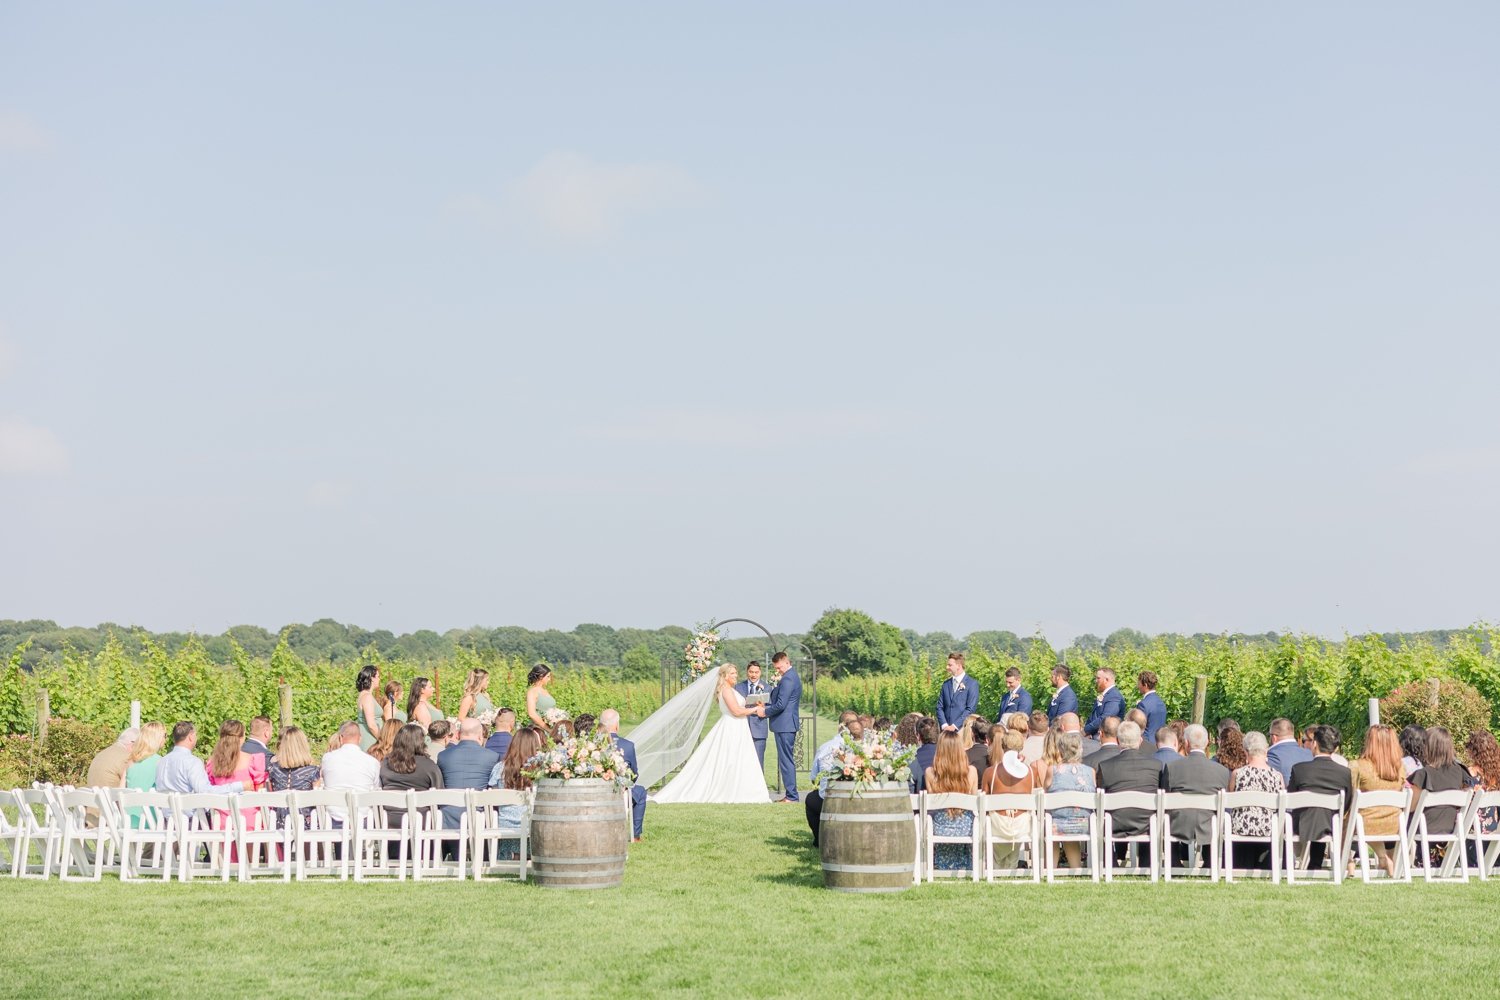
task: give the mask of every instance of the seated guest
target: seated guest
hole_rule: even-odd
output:
[[[248,727],[248,734],[241,748],[244,753],[253,755],[258,753],[263,756],[268,767],[271,754],[269,743],[272,733],[272,726],[269,718],[263,715],[253,717]]]
[[[1049,792],[1096,792],[1095,772],[1081,761],[1081,734],[1077,732],[1062,732],[1055,737],[1055,749],[1060,762],[1050,767],[1050,780],[1045,789]],[[1076,806],[1048,810],[1055,835],[1074,835],[1087,833],[1089,828],[1087,811]],[[1077,869],[1082,867],[1082,855],[1080,842],[1072,841],[1057,845],[1069,868]]]
[[[840,724],[833,737],[818,748],[809,777],[816,787],[804,798],[805,817],[811,831],[814,847],[819,845],[821,809],[828,782],[834,778],[834,752],[843,745],[845,736],[858,741],[863,738],[863,728],[858,719],[858,715],[850,710],[840,714]],[[915,763],[911,767],[915,772]]]
[[[352,720],[342,724],[335,733],[340,745],[325,753],[320,761],[320,774],[323,790],[353,792],[380,790],[380,759],[360,749],[363,734],[360,726]],[[344,807],[329,805],[326,811],[337,829],[347,823],[347,811]],[[390,721],[383,724],[381,738],[370,750],[376,750],[386,738],[386,730],[394,727],[390,734],[391,742],[401,727],[400,723]]]
[[[1468,769],[1471,779],[1470,784],[1484,791],[1500,790],[1500,745],[1492,734],[1482,729],[1475,729],[1465,744],[1465,751],[1468,757]],[[1484,807],[1479,810],[1480,831],[1491,835],[1500,829],[1500,811],[1493,807]],[[146,738],[144,728],[142,738]]]
[[[1456,762],[1452,738],[1446,727],[1437,726],[1426,729],[1424,766],[1410,777],[1412,788],[1436,793],[1460,790],[1467,786],[1469,775],[1466,769]],[[1456,826],[1457,807],[1436,806],[1424,809],[1428,831],[1433,834],[1451,834]]]
[[[574,721],[567,719],[563,719],[554,724],[551,728],[550,735],[551,742],[560,745],[575,737],[575,730]]]
[[[972,738],[972,743],[965,753],[971,765],[975,767],[977,773],[983,773],[988,766],[991,748],[990,744],[992,728],[988,721],[981,716],[976,715],[971,718],[969,726]]]
[[[496,712],[493,731],[486,742],[486,748],[494,752],[503,760],[512,738],[517,716],[513,708],[503,707]]]
[[[1185,753],[1187,749],[1186,729],[1189,724],[1187,720],[1177,719],[1167,723],[1166,728],[1172,729],[1177,738],[1176,743],[1179,753]]]
[[[590,713],[580,713],[573,721],[575,734],[579,736],[586,735],[592,731],[596,722],[596,717]]]
[[[1024,760],[1030,765],[1041,758],[1043,742],[1050,727],[1045,711],[1037,710],[1031,713],[1028,723],[1027,731],[1021,753]]]
[[[294,791],[312,791],[320,778],[320,768],[314,761],[304,731],[294,725],[282,730],[275,754],[271,757],[268,766],[269,790],[273,792]],[[277,808],[277,828],[284,828],[288,810]],[[312,807],[305,807],[300,811],[304,828],[308,825]]]
[[[1039,757],[1028,765],[1032,771],[1034,787],[1046,789],[1050,784],[1052,768],[1061,761],[1057,745],[1058,738],[1064,734],[1055,727],[1048,730],[1044,737],[1042,749]]]
[[[931,767],[936,755],[936,743],[940,729],[935,718],[924,716],[916,725],[919,741],[919,745],[911,765],[913,793],[924,791],[925,772]]]
[[[172,732],[172,749],[162,760],[157,769],[156,786],[158,791],[171,793],[196,794],[213,793],[229,795],[244,791],[244,784],[238,780],[215,784],[210,782],[204,762],[194,755],[193,751],[197,744],[197,730],[192,722],[180,721],[174,725]]]
[[[978,789],[978,774],[963,749],[961,732],[945,731],[939,733],[932,765],[925,770],[924,787],[929,795],[947,793],[976,794]],[[948,808],[935,811],[932,816],[932,831],[935,836],[967,836],[973,833],[974,813],[968,810]],[[937,844],[934,848],[934,869],[943,871],[970,870],[976,863],[970,847],[963,844]]]
[[[1166,762],[1162,767],[1161,788],[1168,792],[1202,795],[1213,795],[1227,787],[1230,775],[1227,769],[1207,757],[1208,732],[1202,725],[1191,724],[1185,730],[1188,753],[1177,760]],[[1209,857],[1212,822],[1212,814],[1199,810],[1176,810],[1171,813],[1169,825],[1172,839],[1171,862],[1174,867],[1188,868],[1193,842],[1199,845],[1205,859]]]
[[[1157,748],[1155,741],[1145,735],[1147,728],[1148,718],[1145,712],[1139,708],[1132,708],[1126,715],[1126,720],[1134,723],[1141,728],[1143,734],[1140,748],[1153,755]]]
[[[608,707],[600,714],[599,723],[600,728],[609,735],[613,744],[619,748],[632,772],[638,772],[639,768],[634,743],[618,735],[620,719],[617,710]],[[645,788],[637,782],[631,786],[633,841],[638,842],[642,841],[644,815],[647,797]]]
[[[1243,739],[1244,733],[1235,719],[1224,719],[1219,723],[1218,732],[1217,752],[1214,759],[1232,772],[1245,764],[1246,760]]]
[[[87,775],[87,788],[115,788],[122,787],[123,778],[131,753],[140,734],[139,728],[131,727],[122,731],[113,743],[96,754],[91,761]]]
[[[964,717],[957,729],[960,739],[960,746],[966,756],[974,743],[974,732],[971,724],[981,717],[976,714],[971,714]]]
[[[1267,756],[1268,764],[1280,772],[1285,782],[1289,780],[1292,766],[1312,759],[1312,752],[1297,742],[1295,726],[1287,718],[1278,718],[1271,723],[1269,730],[1271,741]]]
[[[872,732],[874,728],[874,719],[871,715],[865,714],[859,714],[858,719],[861,725],[861,732],[867,734]]]
[[[1344,794],[1346,810],[1352,786],[1349,769],[1332,758],[1338,741],[1338,734],[1334,727],[1323,725],[1310,726],[1314,751],[1313,759],[1294,766],[1287,787],[1288,792],[1310,791],[1327,794],[1340,793]],[[1298,841],[1305,842],[1317,840],[1330,834],[1334,818],[1332,810],[1316,808],[1293,809],[1293,832]],[[1321,868],[1327,849],[1323,842],[1310,844],[1309,867],[1314,869]]]
[[[381,762],[380,777],[382,790],[391,791],[423,791],[444,788],[441,770],[426,752],[428,745],[428,734],[419,723],[408,723],[398,732],[390,754]],[[386,811],[388,823],[399,826],[404,809],[388,807]]]
[[[1061,734],[1076,733],[1080,735],[1080,760],[1098,751],[1101,746],[1100,742],[1096,739],[1083,734],[1081,721],[1076,713],[1068,712],[1057,717],[1055,726]]]
[[[1124,792],[1142,792],[1155,793],[1159,788],[1162,765],[1143,745],[1142,730],[1138,723],[1129,720],[1119,724],[1116,735],[1118,750],[1114,755],[1104,759],[1096,766],[1097,786],[1107,793]],[[1114,834],[1118,836],[1134,836],[1148,833],[1152,809],[1114,809],[1111,822]],[[1117,861],[1124,862],[1130,845],[1118,844],[1113,847]]]
[[[450,745],[453,732],[453,725],[445,718],[440,718],[428,724],[426,728],[426,741],[424,745],[424,752],[435,764],[439,754]]]
[[[981,779],[980,786],[986,795],[1013,794],[1031,795],[1034,787],[1031,772],[1019,754],[1024,741],[1020,734],[1008,729],[990,746],[990,762]],[[1031,814],[1025,811],[1005,810],[987,814],[991,834],[995,841],[994,866],[998,869],[1013,869],[1017,867],[1022,848],[1031,839]]]
[[[916,747],[920,743],[916,727],[917,723],[922,717],[922,713],[912,712],[905,715],[894,728],[894,739],[905,747]]]
[[[384,722],[380,733],[375,743],[367,751],[368,755],[378,762],[382,761],[389,753],[393,745],[396,736],[405,723],[392,719]]]
[[[545,747],[546,737],[542,729],[534,725],[527,725],[516,731],[504,759],[492,773],[489,786],[522,791],[532,788],[531,780],[524,772],[526,762]],[[501,846],[497,854],[499,860],[510,860],[519,857],[519,837],[525,807],[521,805],[506,805],[496,810],[496,828],[503,831],[512,830],[517,834],[515,846]]]
[[[1084,764],[1096,770],[1105,761],[1120,753],[1121,749],[1118,738],[1118,731],[1121,724],[1121,719],[1108,715],[1101,720],[1099,731],[1099,748],[1083,759]]]
[[[1280,773],[1267,760],[1268,742],[1265,736],[1257,731],[1243,734],[1241,745],[1246,762],[1231,772],[1228,790],[1233,791],[1251,791],[1278,794],[1285,790],[1285,783]],[[1257,806],[1245,806],[1231,809],[1229,819],[1231,832],[1237,836],[1270,837],[1274,826],[1276,810]],[[1234,843],[1234,857],[1225,861],[1237,869],[1270,869],[1270,844],[1264,843]]]
[[[878,734],[884,734],[888,732],[892,729],[892,722],[890,718],[882,716],[874,719],[874,731]]]
[[[1400,791],[1405,785],[1405,773],[1400,758],[1400,744],[1393,730],[1386,726],[1376,725],[1368,729],[1362,755],[1351,763],[1349,770],[1352,789],[1359,791]],[[1395,807],[1360,808],[1359,813],[1367,836],[1395,836],[1398,832],[1400,810]],[[1370,844],[1380,866],[1388,877],[1395,877],[1395,854],[1391,842],[1374,842]],[[1348,870],[1353,873],[1355,859],[1351,857]]]
[[[266,761],[263,754],[247,754],[242,751],[245,733],[244,724],[238,720],[229,719],[222,722],[219,731],[219,738],[207,762],[208,779],[211,785],[239,784],[246,790],[254,792],[264,790],[267,778]],[[257,826],[257,809],[240,809],[242,817],[249,826]],[[218,819],[227,826],[230,814],[228,810],[219,810]],[[237,850],[231,846],[231,860],[237,861]]]
[[[449,789],[482,789],[487,787],[492,770],[502,759],[494,752],[485,748],[481,743],[483,736],[483,725],[475,718],[466,718],[458,723],[459,741],[439,753],[437,762],[443,778],[443,787]],[[460,806],[446,806],[442,808],[444,827],[458,828],[465,810]]]
[[[1164,764],[1171,760],[1180,759],[1181,755],[1179,751],[1178,736],[1177,731],[1169,726],[1163,726],[1158,729],[1157,736],[1157,748],[1153,755],[1158,761]]]
[[[1423,766],[1425,754],[1426,736],[1426,730],[1422,727],[1414,725],[1408,725],[1401,730],[1399,742],[1403,751],[1403,757],[1402,762],[1405,773],[1408,778]]]
[[[160,752],[166,737],[164,724],[160,722],[150,722],[141,727],[139,736],[133,745],[122,780],[122,787],[138,791],[149,791],[154,789],[158,767],[162,759]],[[139,828],[142,823],[142,810],[138,807],[130,807],[129,820],[133,828]]]

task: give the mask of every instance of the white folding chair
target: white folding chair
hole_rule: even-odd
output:
[[[979,796],[961,793],[930,793],[925,793],[924,806],[927,880],[930,884],[938,873],[934,863],[937,844],[967,844],[970,850],[970,863],[967,869],[944,870],[941,874],[945,877],[958,877],[961,872],[967,871],[971,881],[978,881],[981,863],[981,845]],[[968,810],[973,821],[968,835],[946,835],[936,833],[933,816],[936,811],[950,809]]]
[[[54,790],[52,794],[61,818],[63,833],[60,855],[59,878],[63,881],[101,881],[104,868],[112,867],[115,847],[112,805],[97,788],[74,790]]]
[[[426,790],[413,793],[412,806],[418,809],[418,821],[413,828],[413,878],[419,881],[426,875],[452,876],[461,879],[466,878],[469,838],[469,791],[460,789]],[[444,843],[454,843],[457,855],[456,863],[443,860]],[[456,820],[445,812],[445,808],[457,812]]]
[[[310,875],[337,875],[341,880],[348,879],[353,859],[353,834],[358,822],[358,813],[350,810],[351,795],[347,791],[321,789],[290,792],[288,822],[292,855],[290,864],[296,881],[304,881]],[[312,810],[305,821],[301,819],[303,809]],[[352,823],[348,817],[357,817]]]
[[[53,801],[49,786],[34,785],[31,789],[16,789],[14,793],[19,810],[18,820],[23,829],[20,866],[16,873],[23,878],[39,878],[45,880],[50,878],[53,864],[60,863],[63,828],[61,816]],[[38,861],[34,866],[30,858],[34,849],[38,855]]]
[[[186,883],[196,874],[219,874],[222,881],[228,882],[230,877],[230,850],[233,840],[232,823],[225,812],[230,796],[215,793],[183,794],[172,795],[172,810],[177,836],[178,879]],[[207,862],[199,862],[199,852],[206,852]]]
[[[1337,885],[1342,883],[1351,840],[1347,834],[1355,821],[1344,811],[1345,798],[1342,792],[1330,793],[1299,791],[1285,793],[1281,798],[1277,821],[1282,835],[1282,851],[1285,875],[1288,884],[1324,881]],[[1315,839],[1300,839],[1295,832],[1295,811],[1307,808],[1325,809],[1330,812],[1330,833]],[[1313,843],[1326,843],[1330,870],[1326,877],[1303,867],[1307,863]]]
[[[293,823],[300,825],[300,813],[287,811],[283,825],[279,826],[277,810],[289,810],[289,791],[241,793],[232,797],[231,815],[239,882],[249,881],[256,876],[278,876],[285,882],[290,880],[293,863]]]
[[[1434,792],[1423,789],[1418,791],[1416,800],[1412,807],[1408,835],[1412,847],[1419,853],[1424,881],[1431,882],[1438,878],[1452,878],[1456,867],[1458,881],[1468,883],[1468,868],[1466,863],[1467,833],[1463,823],[1473,797],[1472,789]],[[1432,808],[1456,808],[1453,831],[1446,834],[1430,833],[1427,814]],[[1444,860],[1439,872],[1435,875],[1430,864],[1432,844],[1447,844]]]
[[[1410,866],[1409,809],[1412,799],[1410,787],[1398,790],[1380,791],[1354,790],[1345,824],[1345,842],[1343,859],[1335,868],[1335,877],[1342,875],[1357,853],[1362,882],[1382,881],[1411,882]],[[1394,808],[1398,810],[1395,834],[1369,834],[1362,811],[1376,808]],[[1371,879],[1370,856],[1376,843],[1389,844],[1394,858],[1395,879]],[[1288,877],[1290,882],[1292,875],[1289,863]]]
[[[996,875],[1002,872],[1009,878],[1025,878],[1034,883],[1040,883],[1041,871],[1038,862],[1041,817],[1038,792],[985,794],[982,815],[976,821],[982,823],[983,868],[986,881],[993,883]],[[1030,869],[1015,867],[1000,869],[995,866],[995,847],[1002,844],[1017,845],[1029,852]],[[1007,839],[995,836],[989,819],[997,815],[1026,822],[1014,824],[1024,827],[1024,833],[1019,831],[1016,839]]]
[[[1225,881],[1232,884],[1236,871],[1248,877],[1265,877],[1267,872],[1257,869],[1237,869],[1234,862],[1235,854],[1234,845],[1242,843],[1267,844],[1269,855],[1269,877],[1273,885],[1280,883],[1281,843],[1279,820],[1282,793],[1250,790],[1221,792],[1221,808],[1218,823],[1222,836],[1221,862]],[[1255,836],[1235,833],[1233,829],[1234,810],[1240,808],[1263,808],[1271,813],[1270,832],[1267,836]]]
[[[1066,875],[1080,876],[1086,871],[1093,882],[1101,880],[1097,845],[1099,831],[1096,793],[1080,791],[1043,792],[1042,805],[1047,815],[1041,818],[1044,824],[1042,840],[1047,883],[1052,883],[1061,871],[1057,856],[1056,846],[1067,843],[1080,843],[1085,849],[1086,869],[1066,869]],[[1079,834],[1061,834],[1057,832],[1051,813],[1062,808],[1086,810],[1087,831]]]
[[[1098,809],[1102,818],[1102,842],[1100,852],[1105,882],[1111,882],[1114,874],[1114,844],[1145,845],[1149,861],[1148,875],[1151,882],[1157,882],[1159,873],[1159,850],[1157,792],[1134,791],[1109,793],[1100,791],[1098,795]],[[1147,829],[1139,834],[1117,835],[1114,831],[1114,813],[1124,809],[1145,811],[1149,813]],[[1133,875],[1141,875],[1138,852],[1136,865],[1125,873]]]
[[[1476,856],[1476,872],[1481,881],[1486,880],[1495,868],[1497,857],[1500,853],[1500,829],[1488,832],[1483,829],[1486,815],[1496,815],[1491,810],[1500,810],[1500,791],[1489,791],[1477,790],[1471,802],[1466,820],[1466,828]]]
[[[362,881],[369,876],[394,877],[401,881],[406,879],[414,813],[408,793],[399,791],[364,791],[349,795],[350,818],[355,820],[352,848],[354,881]],[[390,857],[392,844],[395,848],[395,858]]]
[[[490,874],[513,873],[523,882],[527,880],[531,810],[531,792],[511,789],[487,789],[473,792],[470,797],[471,870],[475,880]],[[502,844],[515,843],[517,854],[514,860],[499,859]],[[505,816],[519,815],[519,826],[515,827],[502,818],[501,809],[508,810]]]
[[[155,875],[165,881],[171,878],[177,835],[169,795],[161,792],[123,789],[117,799],[120,821],[118,835],[122,881],[139,881],[148,875]],[[151,864],[146,863],[146,849],[151,848]]]
[[[0,863],[9,868],[8,874],[14,877],[18,875],[23,862],[22,843],[24,836],[23,824],[20,816],[21,806],[17,800],[13,790],[0,790],[0,847],[5,853]]]
[[[913,884],[919,884],[924,880],[925,864],[924,829],[925,825],[922,803],[923,792],[910,794],[910,800],[915,831],[915,854],[913,872]]]
[[[1210,860],[1206,881],[1213,883],[1219,880],[1222,860],[1219,830],[1220,793],[1204,794],[1177,792],[1162,792],[1158,797],[1158,823],[1161,839],[1161,869],[1164,880],[1171,881],[1175,874],[1187,878],[1198,878],[1201,847],[1208,847]],[[1196,838],[1184,840],[1173,836],[1171,825],[1172,816],[1179,813],[1207,813],[1209,820],[1209,832],[1206,844]],[[1172,843],[1187,843],[1187,865],[1183,868],[1176,868],[1172,863],[1171,848]]]

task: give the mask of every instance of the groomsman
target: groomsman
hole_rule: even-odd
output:
[[[755,748],[762,772],[764,772],[764,759],[769,730],[769,722],[764,716],[750,715],[747,719]],[[747,697],[754,694],[767,694],[767,686],[761,681],[762,669],[758,662],[751,660],[746,667],[746,679],[736,684],[734,689],[741,695]]]
[[[1095,736],[1100,732],[1104,719],[1111,717],[1122,721],[1125,714],[1125,704],[1124,697],[1115,686],[1115,672],[1109,668],[1099,668],[1095,673],[1095,686],[1099,696],[1096,701],[1088,721],[1084,727],[1084,735]]]
[[[995,720],[998,725],[1006,715],[1017,712],[1029,717],[1032,710],[1033,701],[1032,697],[1021,684],[1021,672],[1017,667],[1007,668],[1004,676],[1006,692],[1002,699],[1000,708]]]
[[[1052,698],[1047,712],[1049,725],[1055,725],[1059,716],[1069,713],[1077,714],[1078,704],[1077,694],[1070,688],[1070,668],[1064,663],[1057,663],[1051,673],[1051,684],[1056,690]]]
[[[957,731],[965,724],[965,720],[977,710],[980,694],[980,686],[977,679],[968,677],[965,672],[963,654],[955,652],[948,657],[946,665],[949,677],[940,690],[936,708],[936,718],[942,730]]]
[[[1156,692],[1158,681],[1157,675],[1153,671],[1145,670],[1138,673],[1138,689],[1142,696],[1135,707],[1143,712],[1147,720],[1143,727],[1143,740],[1149,742],[1154,740],[1156,731],[1166,723],[1167,711],[1164,702]]]

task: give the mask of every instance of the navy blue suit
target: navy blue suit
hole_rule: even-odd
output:
[[[956,680],[951,677],[943,683],[939,693],[936,708],[936,717],[940,727],[950,725],[956,728],[962,728],[966,719],[976,712],[980,695],[980,684],[974,677],[966,675],[962,678],[963,690],[958,690]]]
[[[1181,756],[1177,750],[1169,747],[1157,748],[1153,755],[1155,759],[1165,764],[1170,761],[1180,759]]]
[[[633,835],[636,839],[642,837],[644,814],[646,803],[646,790],[637,781],[631,788]],[[639,769],[635,747],[633,742],[616,734],[611,734],[612,742],[621,750],[627,764],[633,773],[638,774]]]
[[[932,766],[936,752],[936,744],[919,744],[911,766],[912,776],[912,793],[924,791],[925,786],[925,771]]]
[[[1096,702],[1088,720],[1083,729],[1086,735],[1093,736],[1099,734],[1104,718],[1112,716],[1118,719],[1123,719],[1126,710],[1124,697],[1116,687],[1112,686],[1103,693]]]
[[[1144,713],[1147,719],[1143,732],[1143,740],[1153,740],[1157,730],[1167,722],[1167,711],[1164,702],[1155,691],[1149,691],[1141,698],[1136,707]]]
[[[494,767],[501,759],[499,755],[471,740],[464,740],[439,752],[437,763],[442,774],[444,789],[483,789],[487,787]],[[444,826],[456,827],[462,818],[464,808],[456,806],[443,806]]]
[[[1274,744],[1268,749],[1267,756],[1268,764],[1283,775],[1284,781],[1290,782],[1291,771],[1294,766],[1315,759],[1312,751],[1300,745],[1293,740],[1285,740]]]
[[[800,725],[800,701],[802,688],[800,678],[794,668],[788,668],[781,676],[771,692],[771,698],[765,709],[769,731],[774,737],[777,752],[779,777],[788,801],[798,801],[796,768],[794,758],[795,738]]]
[[[1049,705],[1048,714],[1049,725],[1055,722],[1060,715],[1067,713],[1077,713],[1078,707],[1078,701],[1076,693],[1068,686],[1064,686],[1055,692]]]
[[[762,772],[764,772],[764,761],[766,745],[769,731],[769,719],[750,714],[747,718],[750,731]],[[752,693],[750,682],[746,680],[736,684],[734,690],[745,697]],[[763,680],[755,683],[755,692],[762,693],[769,693],[769,688]]]
[[[513,736],[512,732],[496,731],[489,738],[485,744],[486,748],[500,755],[503,760],[507,753]]]
[[[1029,717],[1033,707],[1033,699],[1024,687],[1019,687],[1013,692],[1008,692],[1003,695],[999,711],[996,717],[997,724],[1007,714],[1018,712]]]

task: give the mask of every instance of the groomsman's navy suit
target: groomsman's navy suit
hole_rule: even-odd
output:
[[[769,729],[769,719],[750,714],[747,718],[750,731],[762,772],[764,772],[764,758]],[[740,695],[748,697],[751,693],[765,693],[770,690],[763,680],[754,683],[753,688],[749,680],[737,682],[735,689]]]
[[[796,734],[800,726],[800,702],[802,686],[799,677],[794,668],[789,668],[780,678],[772,690],[770,700],[765,709],[769,732],[774,735],[778,761],[778,771],[787,801],[798,802],[796,766],[793,758]]]
[[[1157,730],[1166,723],[1167,711],[1164,702],[1154,690],[1148,692],[1141,698],[1136,707],[1146,715],[1147,719],[1143,732],[1143,741],[1153,741]]]
[[[980,684],[973,676],[964,675],[957,679],[951,677],[945,681],[940,691],[936,708],[936,716],[940,727],[948,725],[961,729],[966,719],[977,711],[980,694]],[[962,684],[962,690],[959,690],[958,684]]]
[[[642,836],[644,813],[646,805],[646,790],[637,782],[631,788],[633,835],[636,839]],[[614,744],[620,748],[627,764],[633,773],[639,773],[636,751],[633,742],[616,734],[612,734],[611,738]]]
[[[1060,715],[1067,713],[1077,713],[1078,707],[1078,701],[1076,693],[1069,686],[1065,685],[1057,690],[1054,694],[1049,705],[1048,714],[1049,725],[1055,722]]]
[[[1014,691],[1005,693],[1002,697],[1001,705],[996,718],[997,723],[1007,714],[1019,712],[1029,718],[1033,705],[1033,699],[1024,687],[1019,687]]]
[[[1083,730],[1086,735],[1095,736],[1099,733],[1104,719],[1111,716],[1123,720],[1125,713],[1125,699],[1116,687],[1112,686],[1102,693],[1097,701]]]

